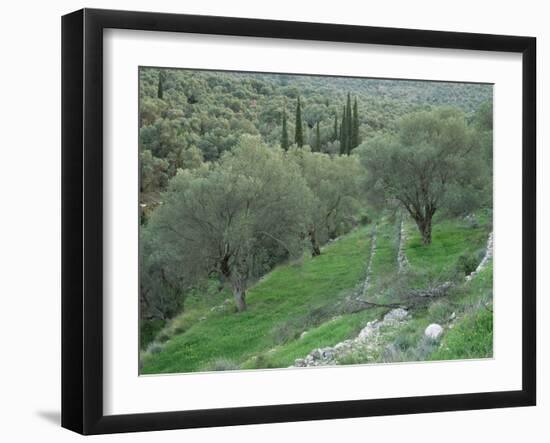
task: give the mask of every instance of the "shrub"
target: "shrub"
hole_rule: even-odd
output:
[[[359,218],[359,223],[362,225],[366,225],[371,223],[372,221],[368,214],[364,213],[362,213]]]
[[[260,354],[254,358],[254,364],[253,362],[254,369],[260,369],[279,368],[280,366],[272,361],[272,359],[268,356],[264,354]]]
[[[164,320],[156,319],[151,320],[141,320],[140,325],[140,348],[144,349],[154,340],[157,333],[165,326],[166,322]]]
[[[187,329],[186,327],[182,326],[178,326],[174,328],[174,335],[178,335],[184,333]]]
[[[470,229],[477,229],[479,226],[479,222],[477,218],[474,214],[470,214],[464,217],[465,222],[465,226]]]
[[[390,344],[384,348],[381,358],[383,362],[387,363],[400,362],[410,360],[406,358],[404,351],[394,344]]]
[[[161,352],[163,348],[163,345],[157,342],[153,342],[148,346],[147,351],[151,354],[157,354]]]
[[[461,273],[465,275],[469,275],[471,273],[475,271],[480,261],[477,254],[462,254],[457,261],[457,270]]]
[[[453,306],[447,301],[443,300],[439,300],[431,304],[428,309],[428,318],[431,323],[437,323],[439,324],[448,322],[453,311]]]
[[[273,328],[272,333],[273,342],[278,345],[286,343],[290,341],[298,338],[301,332],[300,325],[295,321],[290,321],[277,325]]]
[[[412,347],[415,343],[415,339],[414,336],[408,333],[402,333],[404,334],[399,334],[395,339],[393,345],[395,348],[401,351],[405,351]]]
[[[222,371],[235,370],[239,369],[239,365],[233,361],[229,359],[225,358],[217,358],[209,363],[204,369],[206,371]]]
[[[170,338],[170,336],[166,331],[162,331],[164,332],[159,333],[156,339],[158,342],[163,343],[167,342]]]
[[[430,355],[434,353],[439,346],[440,339],[434,339],[424,336],[422,338],[416,347],[414,351],[415,357],[416,360],[423,361],[427,360]]]
[[[338,365],[346,365],[363,364],[372,362],[376,362],[380,361],[381,357],[377,350],[372,350],[360,349],[352,352],[343,356],[338,358]]]

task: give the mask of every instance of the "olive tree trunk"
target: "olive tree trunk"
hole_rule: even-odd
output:
[[[309,231],[309,235],[310,241],[312,248],[312,255],[313,257],[321,255],[321,252],[320,247],[317,240],[315,228],[311,228]]]
[[[247,309],[246,298],[246,284],[241,280],[239,279],[232,282],[233,293],[235,300],[236,305],[238,312],[243,312]]]
[[[225,255],[222,259],[219,265],[220,275],[223,286],[223,281],[229,281],[231,284],[233,294],[238,312],[242,312],[247,309],[246,300],[246,289],[247,287],[246,278],[242,278],[240,274],[235,270],[232,269],[229,262],[230,258],[230,255]]]
[[[426,217],[414,219],[416,223],[421,235],[423,245],[430,245],[432,241],[432,215],[428,214]]]

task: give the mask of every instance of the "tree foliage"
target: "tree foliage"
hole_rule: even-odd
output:
[[[284,151],[287,151],[289,147],[289,141],[288,134],[287,121],[286,110],[287,109],[283,110],[282,125],[281,146]]]
[[[359,146],[360,142],[360,136],[359,132],[360,128],[359,116],[357,98],[355,98],[354,102],[352,119],[351,138],[351,143],[350,150],[355,148],[355,147]]]
[[[298,147],[302,147],[304,144],[303,125],[302,121],[301,108],[300,97],[298,97],[297,102],[296,108],[295,125],[295,142]]]
[[[140,299],[143,318],[165,320],[183,309],[186,293],[213,278],[232,288],[238,310],[246,310],[246,292],[249,284],[277,264],[310,250],[312,255],[320,254],[323,243],[354,228],[361,213],[379,201],[388,209],[398,205],[414,217],[426,244],[430,243],[433,214],[458,215],[492,202],[492,115],[491,88],[486,85],[239,73],[146,68],[140,69],[139,141],[140,163],[140,206],[143,218],[140,232],[141,264]],[[295,115],[287,115],[287,100],[296,101]],[[450,105],[455,109],[438,109],[440,104]]]
[[[340,153],[349,155],[353,149],[359,145],[360,135],[359,136],[360,125],[357,98],[354,99],[353,111],[352,109],[350,92],[347,95],[347,100],[342,112],[342,121],[340,127]]]
[[[483,168],[479,161],[480,147],[475,129],[467,125],[464,114],[454,109],[445,108],[433,111],[410,114],[402,119],[396,135],[382,135],[374,138],[363,145],[360,151],[362,161],[368,172],[367,188],[371,195],[397,200],[415,221],[426,245],[431,243],[432,221],[435,212],[449,205],[449,195],[457,189],[470,192],[481,192],[483,185]]]
[[[176,250],[172,245],[159,242],[158,233],[155,229],[144,227],[140,231],[140,318],[148,320],[156,319],[161,320],[167,320],[182,310],[184,303],[184,294],[188,285],[186,281],[187,274],[182,272],[178,265],[180,261]]]
[[[158,83],[157,94],[157,98],[162,100],[163,98],[163,79],[164,75],[163,71],[160,71],[158,77]]]
[[[298,164],[309,188],[312,192],[311,211],[306,233],[309,239],[313,257],[321,254],[320,247],[330,239],[346,232],[357,223],[356,217],[359,207],[362,194],[360,186],[364,176],[364,171],[357,156],[330,156],[326,154],[295,149],[290,152],[292,160]]]
[[[320,127],[319,122],[317,122],[316,127],[316,133],[314,147],[314,151],[319,152],[321,152],[321,142]]]
[[[180,166],[178,157],[182,151],[194,147],[200,151],[205,162],[216,161],[225,152],[235,147],[241,136],[247,134],[261,136],[263,142],[272,145],[282,144],[282,116],[287,100],[300,100],[301,125],[297,132],[302,133],[300,145],[315,145],[316,125],[319,121],[322,151],[334,153],[351,151],[340,138],[343,132],[337,121],[345,116],[334,111],[346,106],[348,91],[358,103],[358,113],[353,112],[354,134],[358,121],[361,136],[367,139],[379,132],[392,132],[399,117],[416,110],[444,103],[472,112],[483,102],[491,99],[490,87],[483,85],[472,85],[407,81],[270,74],[236,73],[174,69],[140,68],[139,122],[140,126],[139,143],[141,152],[150,151],[154,159],[169,162],[165,173],[168,179],[175,175]],[[290,137],[289,144],[295,142],[296,122],[287,116],[287,126]],[[140,195],[141,202],[145,203],[165,188],[161,187]],[[155,180],[156,183],[167,185],[167,180]]]
[[[164,204],[157,209],[151,219],[147,228],[154,232],[162,246],[170,245],[177,253],[172,256],[177,263],[177,267],[195,284],[213,274],[222,278],[231,285],[239,311],[246,310],[246,290],[250,280],[264,273],[273,263],[273,256],[289,256],[299,251],[309,212],[306,206],[311,199],[310,192],[297,166],[286,161],[282,150],[268,149],[258,138],[244,137],[234,150],[224,155],[217,164],[205,165],[197,170],[182,170],[171,181],[168,189],[163,198]]]

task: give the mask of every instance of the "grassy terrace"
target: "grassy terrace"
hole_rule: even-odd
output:
[[[422,286],[426,281],[446,279],[450,278],[459,257],[463,255],[467,256],[474,255],[480,259],[484,254],[488,235],[490,231],[486,217],[480,217],[479,226],[475,227],[469,227],[465,224],[452,220],[437,221],[433,228],[432,243],[429,247],[422,246],[421,237],[415,225],[410,222],[407,226],[407,242],[406,253],[412,272],[417,273],[420,277],[414,282],[414,286]]]
[[[248,311],[236,314],[232,303],[226,304],[224,309],[210,309],[219,305],[231,295],[226,291],[207,297],[198,293],[188,301],[185,312],[171,321],[157,337],[158,349],[142,354],[143,374],[187,372],[222,369],[280,368],[290,366],[296,358],[303,357],[315,348],[329,346],[355,336],[368,321],[381,318],[388,309],[380,308],[342,315],[338,308],[339,304],[363,278],[370,251],[372,225],[356,230],[324,248],[322,255],[315,258],[305,257],[299,261],[279,266],[248,291]],[[381,341],[381,350],[375,357],[376,361],[405,361],[487,357],[492,355],[492,265],[488,267],[470,283],[462,283],[464,274],[457,280],[458,284],[447,297],[436,299],[413,310],[409,321],[399,329],[388,330]],[[384,303],[399,301],[398,287],[425,287],[433,282],[457,275],[457,268],[461,255],[480,256],[485,246],[490,226],[488,219],[479,216],[479,227],[466,226],[463,220],[440,221],[434,225],[432,246],[424,247],[414,225],[407,224],[406,254],[410,264],[410,272],[399,276],[396,271],[396,224],[385,219],[378,223],[376,252],[372,265],[371,285],[367,294],[370,300]],[[427,325],[436,322],[446,329],[440,345],[426,343],[422,335]],[[357,354],[344,363],[359,363],[367,361]]]
[[[484,357],[491,357],[493,353],[493,313],[492,308],[493,286],[493,267],[491,262],[475,279],[459,288],[446,302],[447,309],[454,308],[458,315],[458,319],[453,327],[444,337],[440,346],[429,358],[434,360],[468,359]]]
[[[261,355],[294,335],[284,330],[284,324],[302,332],[307,325],[311,312],[322,311],[325,306],[334,304],[346,289],[352,288],[363,278],[365,265],[370,248],[369,228],[365,227],[357,230],[325,248],[321,256],[314,258],[304,257],[302,262],[280,266],[249,290],[247,298],[249,308],[246,312],[237,314],[231,310],[224,312],[209,312],[205,320],[197,321],[182,334],[176,335],[166,341],[161,352],[144,356],[142,373],[167,373],[206,370],[219,359],[224,359],[239,366],[244,363],[251,367],[250,357]],[[357,329],[362,320],[359,315],[340,323],[336,322],[323,333],[323,327],[303,341],[303,346],[294,345],[286,355],[277,354],[277,361],[289,365],[294,355],[298,356],[327,341],[336,343]],[[181,315],[196,318],[196,314],[191,310]]]
[[[370,287],[367,292],[367,298],[379,301],[390,301],[383,294],[386,287],[395,279],[397,268],[396,262],[397,254],[397,248],[396,227],[393,223],[383,219],[377,226],[376,246],[376,250],[371,267],[372,274]]]

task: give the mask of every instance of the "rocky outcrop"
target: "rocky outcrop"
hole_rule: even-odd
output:
[[[408,314],[407,310],[400,308],[396,308],[387,313],[382,320],[378,320],[370,322],[360,331],[357,337],[339,343],[332,347],[319,348],[312,351],[304,358],[295,359],[294,367],[308,367],[334,365],[339,364],[339,360],[354,352],[361,352],[367,354],[374,351],[378,348],[381,328],[392,326],[396,326],[407,320]]]
[[[389,323],[393,323],[397,322],[402,321],[408,316],[408,312],[406,309],[402,308],[397,308],[392,310],[384,316],[382,323],[388,324]]]

